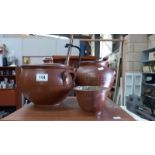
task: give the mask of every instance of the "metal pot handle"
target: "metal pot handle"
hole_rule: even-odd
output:
[[[68,46],[68,50],[67,55],[65,62],[66,65],[69,66],[69,62],[72,49],[72,46]],[[74,34],[72,34],[70,38],[70,43],[68,44],[73,44]]]
[[[77,68],[79,68],[81,60],[81,48],[72,44],[67,44],[66,43],[65,48],[73,48],[71,47],[76,48],[79,50],[79,56]]]

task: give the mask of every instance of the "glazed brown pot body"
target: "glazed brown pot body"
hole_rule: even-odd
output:
[[[73,88],[74,84],[73,80],[75,79],[75,74],[72,69],[71,67],[65,65],[59,64],[44,64],[42,65],[32,65],[22,66],[21,69],[21,76],[20,74],[21,82],[21,88],[24,95],[26,97],[30,100],[36,104],[41,105],[45,104],[46,105],[52,105],[57,103],[63,100],[69,93],[72,88]],[[37,79],[38,76],[43,76],[43,81],[42,79],[40,80]],[[46,75],[47,77],[45,78],[44,76]]]
[[[109,64],[105,61],[85,61],[80,63],[80,67],[77,70],[77,76],[76,81],[77,85],[82,86],[102,86],[110,89],[113,85],[113,84],[115,77],[115,72],[114,70],[109,68],[108,65]]]
[[[80,107],[83,111],[92,112],[96,113],[97,114],[103,111],[104,107],[107,97],[107,91],[108,89],[103,87],[97,86],[78,86],[74,88],[74,90],[76,94],[77,100]]]

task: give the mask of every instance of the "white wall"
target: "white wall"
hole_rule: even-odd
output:
[[[15,51],[15,53],[18,59],[20,66],[22,63],[22,57],[25,56],[44,56],[61,55],[66,55],[67,53],[67,49],[64,47],[66,43],[69,43],[69,40],[64,40],[55,38],[39,37],[34,37],[18,38],[16,37],[12,38],[4,37],[4,35],[0,35],[0,44],[6,44],[7,47],[9,51]],[[72,55],[78,55],[78,53],[77,49],[73,49],[72,51]],[[75,45],[79,46],[79,40],[76,40],[75,38],[74,43]]]
[[[22,39],[18,38],[0,38],[0,44],[5,44],[7,47],[8,51],[12,51],[13,50],[14,51],[17,58],[18,58],[19,64],[22,64]]]
[[[112,52],[112,42],[108,41],[110,42],[105,41],[107,42],[100,42],[100,57],[103,58],[111,54]],[[100,36],[104,39],[112,39],[112,35],[110,34],[105,34]]]
[[[23,56],[50,56],[54,54],[55,53],[57,53],[57,41],[56,39],[44,38],[37,38],[39,39],[35,38],[34,39],[32,38],[25,38],[27,39],[22,39],[22,48]]]
[[[125,53],[124,51],[123,63],[124,73],[127,72],[142,72],[141,54],[142,51],[146,49],[147,49],[148,41],[148,39],[147,34],[130,34],[125,37],[125,39],[126,41],[124,45],[124,49]]]
[[[148,48],[154,48],[155,46],[155,34],[153,34],[149,36],[148,39]]]

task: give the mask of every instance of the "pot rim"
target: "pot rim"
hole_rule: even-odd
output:
[[[104,91],[108,90],[108,88],[101,86],[76,86],[78,87],[74,87],[74,91],[80,91],[84,92],[91,91],[97,91],[95,92],[100,91]],[[95,88],[95,87],[98,89],[88,89],[91,88]],[[82,89],[83,88],[85,89]]]
[[[47,68],[52,69],[50,68],[64,69],[71,69],[74,67],[69,66],[59,63],[54,63],[50,64],[42,64],[28,65],[21,65],[21,68],[28,69],[34,69],[43,68]]]

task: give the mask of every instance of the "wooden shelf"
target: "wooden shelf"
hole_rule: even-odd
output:
[[[147,97],[155,100],[155,97],[153,96],[147,95],[143,95]]]
[[[144,85],[146,85],[150,86],[155,87],[155,84],[151,84],[143,82]]]
[[[12,70],[16,68],[16,66],[4,66],[2,67],[1,65],[0,70]]]
[[[155,63],[155,60],[145,60],[147,61],[142,61],[142,63],[152,63],[150,62]]]
[[[151,52],[155,51],[155,48],[151,48],[147,49],[142,51],[143,52]]]
[[[155,72],[143,72],[143,74],[155,74]]]
[[[4,72],[2,73],[9,71],[11,74],[12,72],[16,73],[15,75],[9,74],[11,75],[7,75],[1,74],[0,77],[0,81],[4,81],[6,77],[7,79],[8,77],[8,83],[10,83],[10,80],[14,80],[14,84],[15,84],[13,88],[0,88],[0,106],[15,106],[17,109],[21,107],[22,105],[22,95],[20,87],[20,71],[21,71],[20,67],[8,66],[4,66],[6,67],[0,67],[0,71]]]

